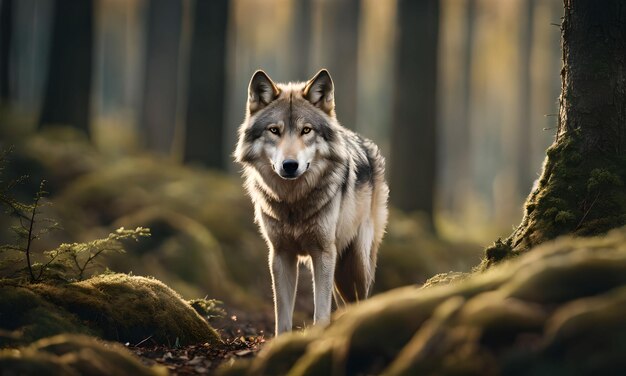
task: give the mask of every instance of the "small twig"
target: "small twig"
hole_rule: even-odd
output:
[[[578,230],[582,225],[587,216],[599,197],[600,194],[599,190],[596,196],[592,202],[589,207],[584,214],[574,231]]]
[[[149,336],[141,341],[135,345],[133,346],[137,347],[144,343],[145,342],[149,340],[154,336],[152,335]]]
[[[51,258],[50,256],[50,260],[41,266],[37,279],[38,280],[40,280],[42,278],[43,274],[48,267],[58,258],[59,254],[60,253],[55,253]]]
[[[78,261],[78,255],[74,253],[72,253],[71,256],[72,260],[74,263],[76,267],[79,272],[78,277],[79,280],[82,280],[82,278],[84,270],[80,265]]]
[[[81,269],[79,266],[80,273],[79,278],[81,281],[84,277],[84,272],[87,268],[89,264],[92,261],[100,254],[109,250],[104,248],[99,250],[95,253],[93,254],[92,255],[90,251],[90,255],[84,263]]]
[[[20,212],[20,211],[17,207],[13,201],[7,199],[0,194],[0,203],[2,203],[10,208],[11,212],[16,215],[21,219],[28,219],[28,216],[27,216]]]
[[[28,268],[31,279],[31,283],[36,282],[32,267],[30,255],[30,250],[33,238],[33,231],[35,220],[36,211],[38,203],[41,197],[41,196],[39,191],[35,197],[32,212],[30,219],[30,223],[28,231],[28,235],[27,242],[25,250],[27,263]]]

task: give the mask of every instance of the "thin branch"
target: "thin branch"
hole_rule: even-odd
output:
[[[30,250],[33,238],[32,236],[35,220],[36,211],[38,203],[41,197],[40,192],[38,192],[35,197],[34,203],[30,220],[30,224],[29,226],[27,242],[25,250],[27,263],[28,268],[31,279],[31,283],[36,282],[32,267],[30,255]]]
[[[37,279],[38,280],[40,280],[42,278],[43,274],[48,267],[60,256],[60,253],[59,252],[55,252],[50,258],[50,260],[41,266]]]
[[[99,250],[95,253],[93,254],[92,255],[90,251],[90,255],[84,263],[82,268],[80,270],[80,274],[79,276],[81,281],[84,277],[84,272],[87,268],[89,263],[102,253],[106,251],[109,251],[109,249],[104,248]]]
[[[584,214],[574,231],[577,231],[582,225],[587,216],[594,205],[598,199],[600,195],[600,194],[599,190],[589,207]]]

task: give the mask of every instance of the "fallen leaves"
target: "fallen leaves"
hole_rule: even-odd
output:
[[[148,338],[135,345],[126,344],[127,347],[147,365],[158,364],[167,367],[172,375],[195,375],[210,374],[221,364],[232,359],[252,357],[259,351],[266,342],[265,333],[273,324],[271,313],[248,314],[241,312],[236,313],[211,323],[220,334],[225,343],[218,345],[212,345],[207,343],[185,346],[171,346],[157,345]]]

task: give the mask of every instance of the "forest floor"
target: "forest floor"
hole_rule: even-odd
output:
[[[218,366],[226,362],[233,361],[238,358],[246,358],[255,356],[265,343],[268,336],[272,336],[273,326],[273,313],[269,311],[248,312],[238,309],[225,307],[227,314],[223,317],[211,320],[211,324],[221,336],[225,344],[219,347],[212,346],[207,343],[198,345],[180,346],[173,344],[169,346],[165,345],[157,345],[148,338],[142,342],[135,345],[127,344],[128,349],[138,356],[145,365],[151,366],[156,364],[166,367],[172,375],[187,375],[210,374],[214,372]]]

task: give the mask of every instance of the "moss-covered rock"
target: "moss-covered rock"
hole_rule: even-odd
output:
[[[4,284],[0,286],[0,327],[5,331],[4,335],[0,335],[0,346],[15,343],[27,343],[31,341],[61,333],[74,333],[95,334],[95,330],[88,327],[76,316],[42,297],[27,286],[21,286]]]
[[[172,345],[177,342],[183,344],[208,342],[219,343],[219,336],[197,312],[174,291],[159,281],[151,278],[129,276],[122,274],[110,274],[94,277],[84,281],[60,285],[44,284],[36,284],[20,286],[5,284],[0,287],[0,328],[15,334],[20,341],[25,343],[59,333],[87,333],[106,339],[124,342],[137,343],[149,337],[157,342]]]
[[[146,367],[121,345],[102,341],[91,337],[78,335],[59,335],[49,338],[42,339],[25,348],[0,350],[0,368],[2,375],[31,375],[35,376],[44,375],[72,376],[85,375],[115,376],[122,375],[153,376],[167,375],[167,370],[161,366]]]
[[[327,328],[313,328],[303,334],[290,334],[279,337],[266,346],[252,363],[243,367],[238,365],[237,374],[255,375],[270,374],[293,376],[319,374],[346,375],[371,374],[398,375],[442,375],[463,374],[486,375],[509,374],[615,374],[624,369],[623,354],[626,350],[626,245],[626,227],[601,237],[587,238],[563,238],[547,243],[520,257],[500,264],[487,271],[452,278],[451,283],[434,284],[430,288],[408,287],[381,294],[339,313]]]

